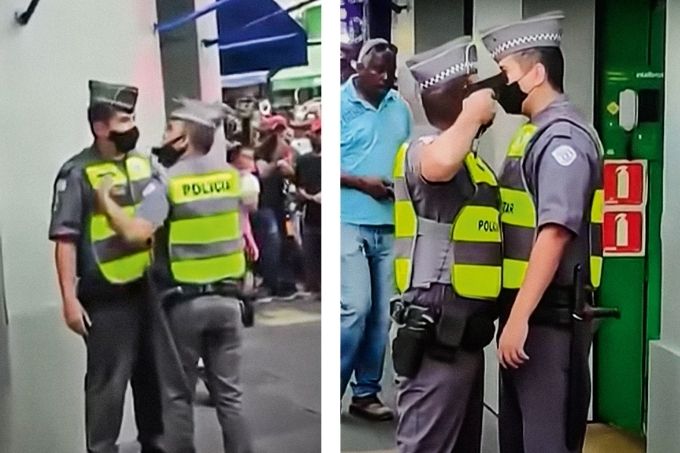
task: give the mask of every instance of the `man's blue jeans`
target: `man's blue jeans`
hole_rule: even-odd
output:
[[[356,382],[352,384],[353,395],[359,397],[377,394],[381,389],[380,383],[383,373],[383,365],[390,324],[389,301],[395,292],[393,270],[393,226],[361,226],[342,223],[341,228],[341,397],[354,372]]]

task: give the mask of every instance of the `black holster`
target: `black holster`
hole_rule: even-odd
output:
[[[452,304],[444,303],[441,307],[440,315],[436,323],[434,335],[434,342],[428,350],[428,354],[435,360],[450,362],[454,360],[456,352],[461,345],[467,322],[467,316],[459,309]]]
[[[475,314],[468,319],[461,341],[461,347],[468,352],[476,352],[483,349],[492,342],[495,334],[495,326],[493,317],[483,314]]]
[[[450,361],[454,360],[456,352],[459,348],[469,352],[476,352],[481,350],[493,340],[495,332],[494,315],[486,312],[470,313],[452,304],[442,304],[441,313],[436,325],[435,341],[429,353],[433,358],[444,361]],[[457,301],[463,305],[467,301]]]
[[[397,330],[397,334],[392,344],[392,356],[394,368],[397,375],[409,378],[416,376],[420,368],[424,354],[431,344],[433,331],[434,321],[428,308],[414,305],[410,302],[394,299],[391,306],[392,310],[392,317],[398,322],[403,325]]]
[[[416,376],[420,368],[425,351],[430,340],[430,334],[423,329],[415,330],[405,326],[398,329],[397,334],[392,344],[392,357],[395,373],[399,376],[411,378]]]

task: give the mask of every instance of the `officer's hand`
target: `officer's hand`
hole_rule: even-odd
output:
[[[500,364],[505,368],[517,368],[526,361],[529,360],[529,356],[525,353],[524,348],[528,333],[528,321],[517,319],[511,317],[505,326],[500,337],[498,348],[498,356]]]
[[[488,125],[492,122],[495,116],[496,103],[493,97],[494,93],[492,89],[488,88],[474,92],[463,101],[463,108],[461,114],[462,116],[480,126]]]
[[[363,177],[360,181],[360,188],[361,190],[377,200],[383,200],[387,199],[391,197],[391,192],[389,186],[386,182],[379,178],[373,177]]]
[[[321,192],[319,192],[311,197],[311,199],[315,202],[319,204],[321,204]]]
[[[103,212],[106,205],[106,200],[110,197],[113,186],[113,179],[109,176],[104,176],[101,180],[95,194],[97,206]]]
[[[83,336],[87,336],[88,332],[88,328],[91,323],[89,316],[78,300],[74,298],[74,300],[65,301],[63,305],[63,316],[68,328],[77,334]]]

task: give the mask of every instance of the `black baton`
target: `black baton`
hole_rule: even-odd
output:
[[[593,336],[593,320],[600,318],[620,318],[619,309],[603,307],[595,307],[586,299],[593,294],[586,289],[581,265],[577,265],[574,270],[574,287],[572,317],[572,336],[570,346],[570,361],[568,377],[566,445],[569,450],[574,450],[580,447],[584,442],[590,400],[587,396],[590,382],[590,373],[588,360]]]

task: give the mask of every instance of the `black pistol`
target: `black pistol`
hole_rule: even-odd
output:
[[[507,85],[508,80],[506,75],[503,71],[493,76],[476,82],[472,84],[468,87],[468,96],[473,93],[480,90],[489,88],[493,90],[495,99],[498,99],[500,91],[503,87]]]

